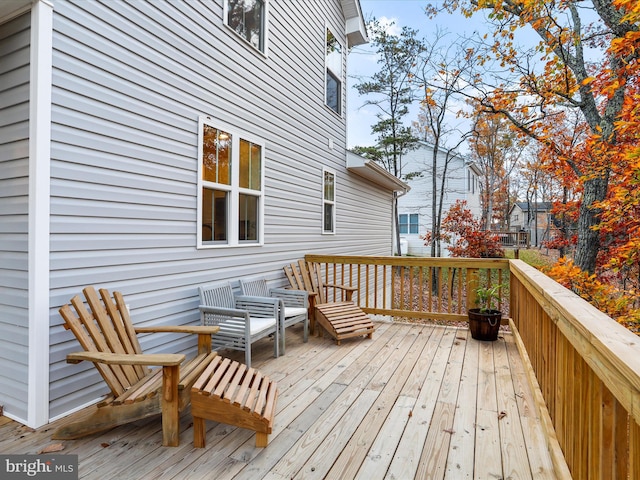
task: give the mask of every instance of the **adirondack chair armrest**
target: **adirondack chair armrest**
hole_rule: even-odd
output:
[[[98,352],[75,352],[67,355],[67,363],[78,363],[82,361],[89,361],[95,363],[99,363],[113,365],[132,365],[155,366],[179,366],[186,358],[184,354],[121,354]]]
[[[212,335],[218,333],[220,327],[216,326],[158,326],[154,327],[134,327],[135,333],[175,333]]]
[[[338,288],[344,290],[348,292],[353,292],[359,290],[357,289],[359,288],[350,286],[339,284],[324,284],[325,288],[331,287],[332,288]]]
[[[137,333],[166,333],[189,334],[198,334],[198,354],[207,353],[211,353],[211,335],[217,334],[220,329],[218,326],[203,326],[205,325],[195,326],[192,325],[188,326],[166,326],[144,327],[134,327],[134,331]]]

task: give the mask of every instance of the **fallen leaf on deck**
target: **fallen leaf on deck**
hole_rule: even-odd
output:
[[[58,444],[52,444],[45,447],[36,453],[41,454],[50,453],[54,452],[58,452],[64,450],[64,444],[60,443],[56,443]]]
[[[507,414],[505,411],[501,411],[498,415],[498,419],[500,420],[508,415]]]

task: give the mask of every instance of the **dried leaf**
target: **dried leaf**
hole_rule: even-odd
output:
[[[110,443],[104,442],[102,444],[101,442],[101,447],[106,448],[110,447]]]
[[[505,411],[501,411],[498,415],[498,419],[500,420],[507,416],[507,413]]]
[[[43,454],[57,452],[64,450],[64,444],[60,443],[55,443],[57,444],[51,444],[45,447],[36,453],[40,454]]]
[[[446,433],[453,434],[456,432],[452,429],[444,429],[443,431]]]
[[[412,415],[412,410],[410,410],[408,416],[411,417],[412,417],[413,413]]]

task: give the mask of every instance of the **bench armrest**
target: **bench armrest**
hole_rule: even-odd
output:
[[[270,296],[281,299],[284,302],[285,306],[292,307],[301,307],[308,308],[309,304],[309,293],[304,290],[296,290],[281,288],[271,288],[270,291]]]
[[[278,318],[278,313],[280,306],[281,300],[277,298],[267,297],[262,297],[241,295],[237,295],[235,298],[236,307],[240,309],[248,312],[250,316],[261,317],[269,317]]]
[[[233,309],[215,306],[204,305],[200,304],[199,307],[201,314],[205,313],[231,317],[238,318],[245,318],[248,316],[246,310],[238,309]]]

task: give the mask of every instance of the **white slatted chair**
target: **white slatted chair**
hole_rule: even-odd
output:
[[[219,349],[225,348],[245,351],[245,362],[247,366],[251,367],[251,344],[270,335],[274,335],[274,357],[279,357],[279,325],[280,319],[279,312],[282,307],[281,300],[274,298],[255,297],[242,295],[234,295],[233,290],[229,282],[199,287],[201,321],[202,325],[216,326],[220,328],[219,332],[212,336],[212,349]]]
[[[284,309],[280,311],[282,328],[280,332],[280,350],[281,354],[285,354],[285,328],[298,323],[303,322],[303,339],[305,343],[308,341],[309,323],[309,314],[308,316],[309,305],[308,292],[304,291],[281,288],[269,288],[265,278],[253,278],[249,279],[240,279],[240,286],[242,294],[257,297],[268,297],[277,298],[283,301]]]

